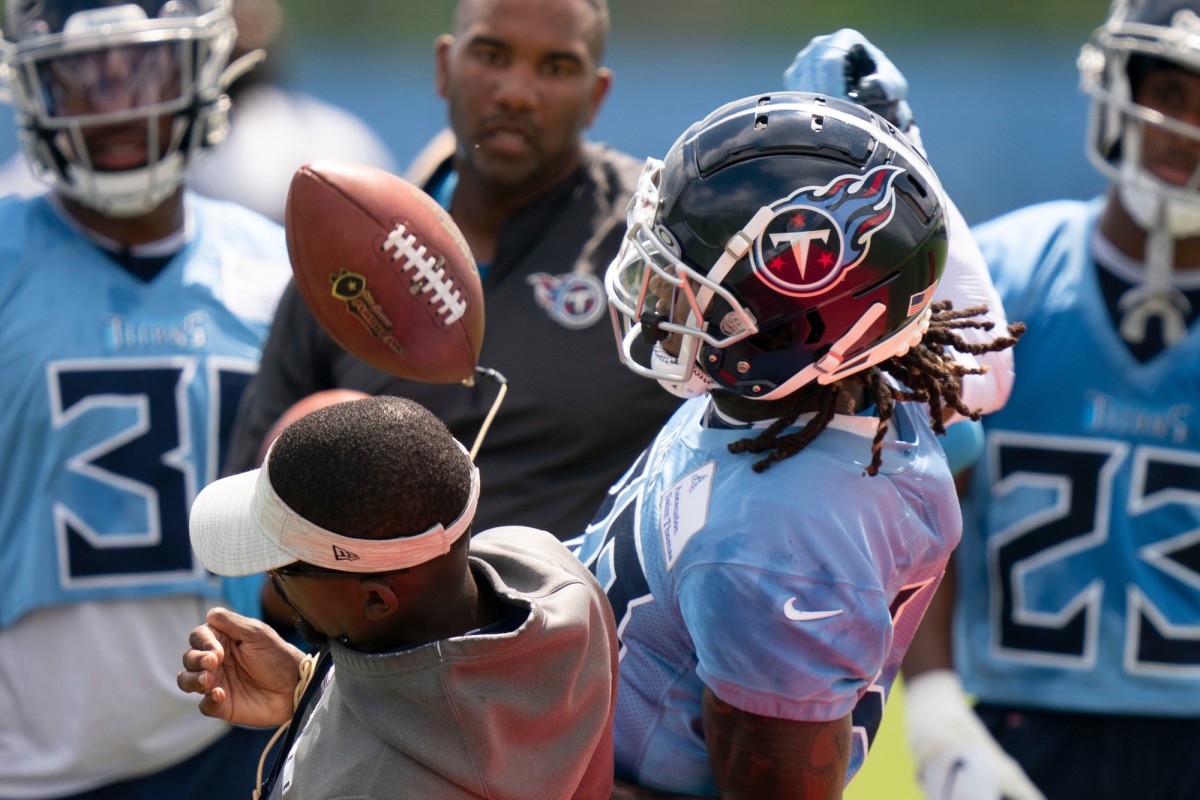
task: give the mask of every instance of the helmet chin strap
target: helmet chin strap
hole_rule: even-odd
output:
[[[1128,210],[1136,206],[1140,211],[1130,213],[1147,232],[1144,256],[1144,282],[1129,289],[1118,300],[1118,308],[1123,314],[1119,330],[1123,338],[1134,345],[1144,341],[1148,320],[1158,317],[1165,345],[1172,346],[1187,335],[1187,319],[1191,311],[1190,302],[1171,282],[1174,264],[1175,238],[1179,235],[1169,219],[1171,215],[1170,201],[1160,197],[1140,206],[1125,197],[1125,183],[1122,187],[1122,203]],[[1138,216],[1147,217],[1147,208],[1153,209],[1153,221],[1146,225]]]
[[[154,208],[172,194],[181,183],[172,177],[183,172],[184,160],[182,153],[174,152],[155,165],[113,173],[89,173],[78,169],[72,164],[68,164],[65,171],[72,184],[88,187],[86,192],[62,191],[85,205],[112,217],[131,217],[146,213]]]
[[[699,365],[693,363],[691,373],[682,383],[663,379],[658,379],[659,384],[674,396],[687,399],[699,396],[707,393],[712,389],[713,381],[709,375],[700,369]],[[672,356],[663,349],[661,342],[656,342],[652,351],[652,358],[656,366],[669,368],[678,366],[678,358]]]
[[[1147,323],[1153,316],[1159,319],[1165,345],[1172,346],[1186,335],[1190,304],[1184,295],[1172,285],[1175,239],[1200,235],[1200,204],[1173,199],[1160,188],[1159,181],[1142,167],[1142,126],[1128,123],[1124,139],[1127,150],[1122,160],[1118,190],[1120,203],[1133,220],[1147,235],[1143,257],[1144,281],[1126,291],[1118,301],[1118,308],[1123,314],[1119,330],[1123,338],[1131,344],[1139,344],[1145,339]]]

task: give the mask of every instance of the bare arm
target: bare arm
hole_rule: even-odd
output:
[[[849,715],[831,722],[800,722],[760,716],[740,710],[720,700],[706,686],[703,698],[703,725],[717,786],[722,798],[764,800],[787,797],[791,800],[836,800],[841,797],[851,750],[851,721]]]

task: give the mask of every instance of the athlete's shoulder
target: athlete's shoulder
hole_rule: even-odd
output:
[[[9,253],[19,251],[23,243],[29,210],[30,201],[15,195],[0,196],[0,253]]]
[[[1103,202],[1100,197],[1089,200],[1059,200],[1040,203],[1016,209],[972,227],[971,231],[987,258],[992,253],[1022,244],[1032,248],[1043,245],[1054,238],[1066,235],[1077,235],[1089,229],[1098,215]]]
[[[1091,234],[1103,204],[1101,197],[1088,201],[1066,200],[1041,203],[1017,210],[972,228],[972,232],[984,257],[996,289],[1005,305],[1009,318],[1026,320],[1031,307],[1038,307],[1053,281],[1067,279],[1074,281],[1075,277],[1064,272],[1078,273],[1087,261]]]
[[[0,196],[0,232],[4,233],[0,241],[0,250],[13,251],[22,249],[28,227],[33,219],[41,210],[46,208],[45,196],[26,197],[14,194]]]
[[[231,247],[248,252],[259,252],[277,259],[286,260],[286,241],[283,227],[278,223],[255,211],[231,201],[211,198],[189,191],[188,201],[201,235],[209,237],[227,247]]]
[[[268,218],[232,202],[212,199],[189,193],[190,208],[195,222],[197,241],[187,269],[191,280],[210,285],[211,290],[229,310],[244,321],[264,326],[270,323],[282,294],[292,276],[283,228]]]
[[[20,270],[19,263],[36,263],[39,259],[34,249],[41,249],[58,241],[56,237],[48,233],[39,233],[38,228],[46,231],[52,220],[56,218],[42,196],[26,197],[10,195],[0,198],[0,287],[5,286]],[[65,235],[72,235],[64,226],[61,231]]]

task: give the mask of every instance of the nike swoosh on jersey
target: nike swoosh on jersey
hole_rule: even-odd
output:
[[[784,603],[784,614],[788,619],[796,621],[810,621],[830,618],[842,614],[844,610],[840,609],[813,611],[797,610],[794,604],[797,597],[792,596]]]

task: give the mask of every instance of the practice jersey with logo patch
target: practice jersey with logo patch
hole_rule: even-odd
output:
[[[985,417],[986,453],[974,472],[966,534],[957,559],[960,578],[954,649],[968,690],[985,702],[1087,712],[1198,716],[1200,712],[1200,432],[1200,332],[1194,324],[1183,341],[1143,363],[1133,357],[1111,319],[1102,296],[1090,245],[1102,201],[1044,203],[981,226],[976,234],[1010,318],[1026,322],[1029,334],[1015,349],[1017,385],[1005,409]]]
[[[865,475],[877,418],[840,416],[803,451],[756,474],[751,467],[761,456],[731,454],[726,446],[755,432],[705,427],[708,397],[687,401],[617,486],[585,535],[578,553],[605,587],[618,622],[621,645],[620,682],[615,720],[617,776],[646,787],[689,795],[713,796],[716,790],[702,732],[701,694],[705,684],[722,700],[753,714],[792,720],[831,721],[854,712],[855,734],[847,781],[861,766],[904,652],[961,533],[959,510],[945,457],[920,409],[899,404],[879,476]]]
[[[192,238],[150,282],[139,279],[67,225],[45,198],[0,201],[0,381],[6,398],[0,405],[0,448],[6,464],[0,491],[0,629],[38,607],[90,600],[130,599],[171,594],[217,595],[220,588],[193,557],[188,536],[188,510],[199,489],[216,476],[241,393],[253,373],[277,300],[290,275],[281,228],[238,207],[189,195],[187,206]]]

